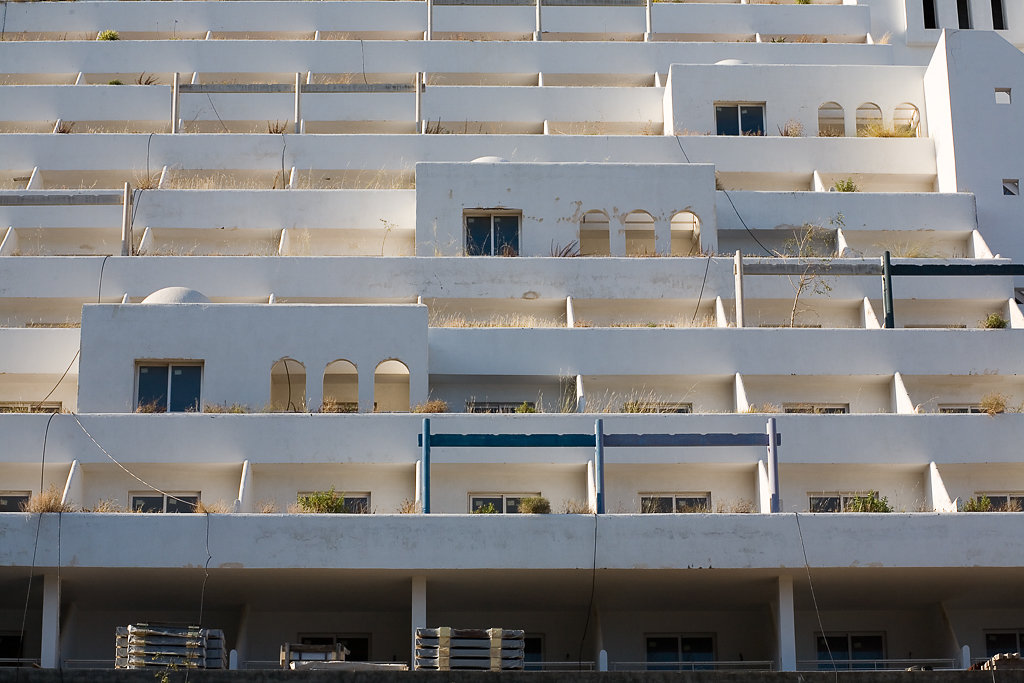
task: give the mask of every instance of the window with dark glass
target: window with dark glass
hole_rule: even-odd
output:
[[[194,513],[199,503],[200,493],[190,492],[188,493],[173,493],[165,495],[158,493],[146,493],[130,494],[131,509],[135,512],[146,513]]]
[[[494,213],[490,214],[465,214],[465,246],[466,254],[472,256],[518,256],[520,249],[520,218],[519,214]]]
[[[709,492],[703,493],[655,494],[641,494],[641,513],[649,514],[682,513],[706,513],[711,511],[711,497]]]
[[[544,660],[544,639],[542,635],[526,635],[524,638],[524,670],[531,671],[539,671],[543,669],[541,664]]]
[[[18,512],[22,511],[23,506],[28,503],[30,496],[30,492],[0,492],[0,512]]]
[[[646,654],[647,670],[674,671],[709,670],[713,669],[712,665],[703,663],[712,663],[715,659],[715,640],[713,635],[692,634],[678,634],[676,635],[652,635],[646,637]]]
[[[998,654],[1021,652],[1021,648],[1024,643],[1024,632],[1012,631],[1004,631],[1000,632],[988,632],[985,634],[986,648],[986,657],[992,657]]]
[[[509,514],[516,514],[520,512],[519,507],[522,498],[540,497],[540,493],[527,493],[505,494],[493,493],[495,494],[471,494],[470,499],[470,513],[491,512]]]
[[[958,26],[961,29],[972,29],[972,24],[970,14],[970,4],[969,0],[957,0]]]
[[[1003,6],[1003,0],[991,0],[991,4],[993,24],[993,28],[996,30],[1006,30],[1007,28],[1005,13]]]
[[[198,412],[201,408],[201,390],[203,365],[194,363],[168,363],[140,362],[138,366],[136,412]]]
[[[936,0],[922,0],[923,17],[924,23],[924,28],[929,29],[933,29],[938,28],[936,5]]]
[[[716,106],[716,119],[717,135],[764,135],[764,104],[722,104]]]
[[[875,492],[858,493],[853,492],[849,493],[825,493],[809,496],[809,512],[824,512],[829,513],[840,512],[844,512],[854,499],[863,498],[873,498],[877,499],[879,493]]]
[[[819,633],[816,638],[816,649],[819,668],[831,668],[834,661],[836,668],[853,669],[865,669],[874,668],[877,661],[885,659],[885,642],[884,634],[876,633],[831,633],[823,635]]]

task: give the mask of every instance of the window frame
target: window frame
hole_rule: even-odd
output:
[[[474,499],[496,499],[501,498],[502,508],[496,514],[523,514],[518,510],[518,501],[523,498],[534,498],[541,497],[543,493],[537,492],[514,492],[510,493],[492,492],[471,492],[467,494],[468,504],[468,510],[470,514],[481,514],[474,511],[483,505],[474,508]],[[513,503],[516,509],[509,511],[509,501],[511,499],[517,502]]]
[[[804,402],[783,403],[783,414],[850,414],[850,405],[846,403]]]
[[[27,490],[5,490],[0,492],[0,499],[19,499],[15,504],[15,509],[4,510],[0,509],[0,512],[23,512],[21,506],[28,503],[32,496],[32,492]]]
[[[522,252],[522,210],[497,210],[465,209],[463,213],[463,237],[464,255],[469,256],[519,256]],[[510,253],[497,253],[495,218],[503,218],[506,217],[515,217],[517,222],[516,229],[515,244]],[[469,218],[488,218],[490,230],[487,240],[489,247],[489,253],[476,253],[471,247]]]
[[[203,386],[205,378],[205,360],[195,360],[135,359],[135,379],[133,409],[136,412],[166,413],[171,412],[203,412]],[[197,408],[193,411],[187,410],[182,411],[170,409],[173,399],[173,388],[174,368],[199,367],[199,391],[194,404]],[[148,404],[140,403],[141,375],[144,368],[167,368],[166,392],[164,396],[163,410],[139,410]]]
[[[988,498],[995,512],[1014,512],[1017,510],[1007,510],[1010,505],[1015,503],[1024,512],[1024,491],[976,491],[974,497],[976,501],[983,497]],[[999,505],[1002,509],[995,509],[997,506],[996,500],[1005,499],[1005,501]]]
[[[833,667],[832,660],[835,660],[838,667],[848,670],[857,670],[863,668],[856,665],[857,658],[853,656],[854,651],[853,642],[855,638],[874,637],[881,639],[881,657],[862,660],[866,662],[880,661],[887,659],[888,646],[887,641],[887,633],[883,631],[830,631],[824,632],[814,631],[816,663],[829,668]],[[818,640],[829,638],[846,638],[846,658],[837,658],[829,646],[828,650],[831,654],[831,659],[823,659],[819,656],[821,652],[818,646]],[[837,664],[842,661],[844,664]]]
[[[163,493],[152,491],[128,491],[129,510],[142,514],[184,514],[195,513],[202,500],[201,491],[195,490],[188,491],[170,491]],[[136,498],[155,498],[159,496],[162,500],[160,511],[153,510],[149,511],[138,509],[135,502]],[[190,511],[176,510],[168,510],[169,502],[175,505],[192,504],[194,508]],[[186,501],[191,498],[195,498],[196,502],[191,504]],[[173,498],[183,499],[187,503],[181,503]]]
[[[634,400],[625,402],[622,407],[622,412],[627,413],[675,414],[693,414],[693,402],[655,401]],[[638,408],[634,410],[629,410],[629,408]]]
[[[535,401],[483,401],[467,400],[465,403],[467,413],[478,414],[511,414],[516,413],[516,409],[525,403],[535,410],[537,407]]]
[[[46,414],[59,413],[63,410],[63,405],[61,401],[44,401],[40,402],[22,401],[2,401],[0,404],[0,414],[32,413],[39,414]]]
[[[1015,648],[1009,652],[1021,652],[1021,648],[1024,647],[1024,627],[1017,629],[986,629],[982,632],[985,638],[986,647],[985,645],[986,657],[990,658],[996,654],[1001,654],[1005,652],[1004,650],[994,651],[989,648],[988,643],[989,637],[995,635],[1010,635],[1015,636],[1016,643]]]
[[[808,512],[813,513],[817,513],[830,514],[847,512],[846,507],[850,499],[859,498],[872,497],[876,499],[880,499],[880,494],[878,491],[870,490],[861,492],[855,491],[836,491],[808,492]],[[835,510],[814,509],[813,501],[816,499],[830,499],[837,498],[839,502],[839,508]]]
[[[1010,179],[1002,179],[1002,192],[1003,196],[1018,197],[1020,196],[1020,179],[1008,178]]]
[[[639,492],[640,502],[640,514],[705,514],[713,512],[711,491],[692,491],[690,492]],[[659,509],[653,509],[653,503],[644,501],[661,500],[671,498],[671,510],[661,510],[661,504],[657,505]],[[694,501],[701,499],[706,501],[703,506],[697,505],[684,504],[680,510],[680,502],[684,500],[689,501]]]
[[[941,414],[985,414],[985,411],[981,408],[980,404],[966,403],[959,403],[955,404],[939,404],[936,411]]]
[[[644,659],[647,671],[683,671],[714,670],[714,663],[718,657],[718,651],[717,632],[651,632],[643,634],[644,642]],[[676,659],[672,662],[662,662],[648,660],[649,641],[654,638],[664,639],[675,638],[676,642]],[[709,639],[711,643],[711,660],[689,660],[683,659],[683,640]]]
[[[766,102],[734,101],[715,101],[714,105],[715,109],[715,128],[717,136],[764,136],[766,132]],[[743,109],[743,108],[760,108],[760,128],[745,131]],[[735,133],[727,132],[722,132],[723,128],[719,118],[720,113],[727,109],[735,109],[736,118],[735,123]]]

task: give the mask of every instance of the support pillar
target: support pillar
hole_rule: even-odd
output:
[[[894,314],[891,273],[890,252],[886,250],[882,257],[882,266],[883,270],[882,283],[883,289],[884,329],[894,329]]]
[[[766,432],[768,437],[767,458],[768,477],[770,494],[770,512],[775,513],[781,512],[780,485],[778,471],[778,437],[775,417],[767,419]]]
[[[599,418],[595,420],[595,454],[594,465],[595,487],[595,506],[594,510],[595,514],[605,514],[604,477],[604,443],[603,420]]]
[[[778,601],[776,613],[776,626],[778,667],[780,671],[796,671],[795,617],[793,579],[787,575],[778,577]]]
[[[411,593],[411,649],[410,670],[415,669],[416,655],[416,628],[426,628],[427,624],[426,581],[426,576],[415,576],[412,578]]]
[[[734,292],[735,322],[737,328],[744,328],[744,288],[743,261],[741,251],[737,250],[734,256],[734,279],[735,277]]]
[[[60,609],[61,593],[60,580],[55,573],[44,574],[40,658],[40,667],[51,669],[60,667]]]

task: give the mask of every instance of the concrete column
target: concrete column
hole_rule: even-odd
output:
[[[374,373],[375,367],[370,361],[359,364],[357,369],[358,379],[358,394],[359,412],[373,412],[374,392]]]
[[[654,223],[655,243],[655,252],[660,255],[671,255],[671,223],[662,219],[655,219]]]
[[[48,573],[44,576],[41,635],[40,664],[42,668],[60,668],[60,654],[59,649],[60,635],[60,581],[55,573]]]
[[[249,643],[249,622],[251,610],[249,604],[243,604],[239,617],[238,628],[234,650],[236,653],[237,663],[238,669],[244,669],[248,659]]]
[[[427,625],[427,605],[426,600],[427,596],[426,592],[427,584],[425,576],[415,576],[412,578],[411,593],[411,650],[410,669],[415,669],[415,637],[417,628],[425,628]]]
[[[310,361],[306,370],[306,394],[305,399],[307,412],[319,411],[323,402],[323,385],[324,369],[328,363],[324,362]]]
[[[776,626],[778,661],[778,667],[780,671],[796,671],[795,617],[793,579],[787,575],[778,577],[778,601],[776,613]]]
[[[626,256],[626,230],[625,217],[619,216],[620,217],[612,216],[609,220],[609,250],[611,256]]]
[[[740,250],[736,250],[734,257],[734,293],[735,323],[737,328],[744,328],[744,289],[743,262],[742,255]]]

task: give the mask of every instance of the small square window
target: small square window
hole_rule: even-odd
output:
[[[0,492],[0,512],[20,512],[28,502],[31,494],[26,491],[9,492]]]
[[[465,255],[474,256],[518,256],[520,251],[520,215],[511,213],[475,214],[467,213],[464,218],[465,226]]]
[[[690,513],[711,513],[711,492],[698,492],[696,493],[640,493],[641,503],[640,512],[644,514]]]
[[[718,104],[716,108],[716,129],[717,135],[727,135],[732,136],[743,135],[764,136],[764,104]]]
[[[541,493],[516,493],[512,494],[494,493],[479,493],[469,495],[470,503],[469,510],[471,514],[521,514],[520,505],[523,498],[541,498]]]
[[[162,493],[134,493],[128,494],[132,511],[140,513],[194,513],[200,501],[200,494],[196,492],[160,494]]]
[[[1019,196],[1020,192],[1019,179],[1003,179],[1002,183],[1003,191],[1003,195],[1008,196]]]
[[[145,361],[137,364],[136,412],[162,413],[167,412],[198,412],[201,408],[201,389],[203,368],[202,364],[193,363],[187,364]]]
[[[1011,88],[996,88],[994,92],[995,96],[995,103],[1008,105],[1011,104]]]

